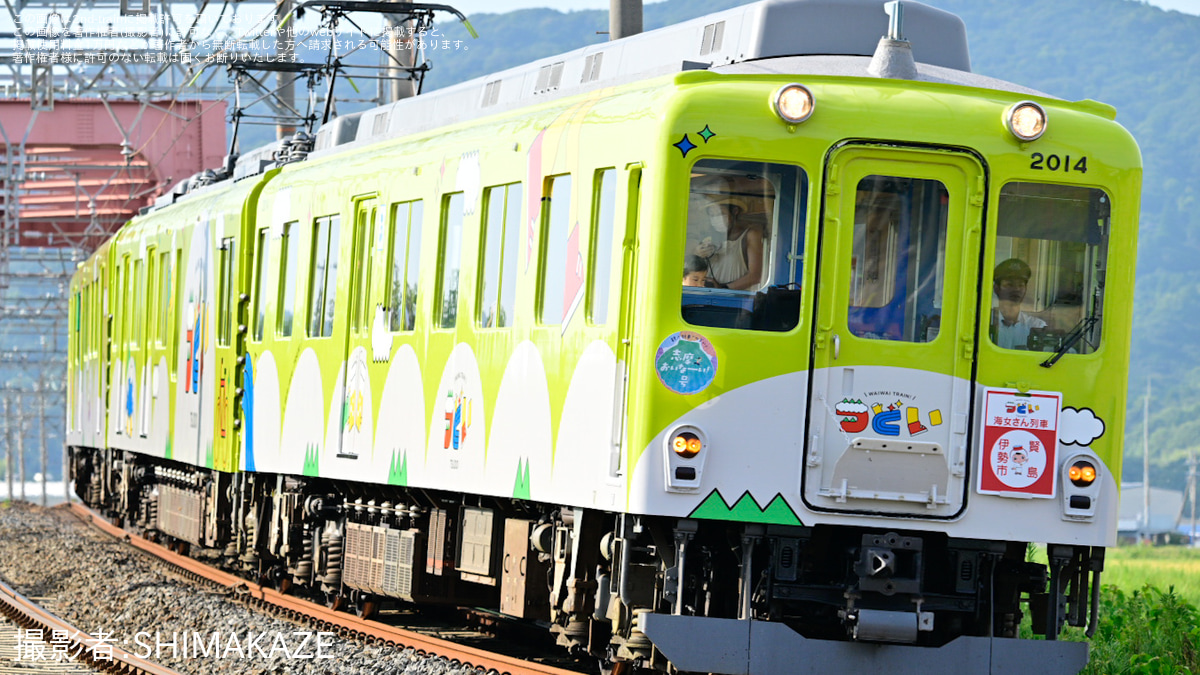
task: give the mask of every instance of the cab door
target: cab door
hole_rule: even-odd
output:
[[[965,501],[976,333],[985,173],[973,155],[947,150],[856,145],[845,145],[830,155],[825,170],[826,191],[821,233],[807,444],[802,484],[805,501],[814,510],[950,518],[961,512]]]

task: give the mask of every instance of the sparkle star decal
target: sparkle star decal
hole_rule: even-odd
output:
[[[707,124],[704,129],[697,134],[702,137],[706,144],[711,138],[716,136],[715,132],[711,131],[711,130]]]
[[[686,133],[685,133],[681,141],[672,145],[679,149],[684,157],[693,149],[697,147],[695,144],[691,142]]]

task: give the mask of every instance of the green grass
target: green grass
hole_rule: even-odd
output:
[[[1169,546],[1159,547],[1134,546],[1108,549],[1102,580],[1103,584],[1110,584],[1128,592],[1148,585],[1164,591],[1173,587],[1174,592],[1194,606],[1200,607],[1200,549]]]
[[[1100,613],[1097,630],[1092,639],[1089,665],[1083,672],[1087,675],[1131,674],[1138,675],[1187,675],[1200,672],[1200,614],[1194,606],[1172,590],[1163,591],[1150,586],[1128,592],[1107,584],[1102,587]],[[1083,629],[1068,629],[1063,637],[1067,639],[1083,639]]]
[[[1090,661],[1083,675],[1200,675],[1200,587],[1200,550],[1177,547],[1135,546],[1107,549],[1103,575],[1098,625],[1094,635],[1089,641],[1082,628],[1065,627],[1060,639],[1091,642]],[[1030,545],[1027,559],[1046,564],[1044,548]],[[1021,627],[1022,638],[1032,636],[1027,615]]]

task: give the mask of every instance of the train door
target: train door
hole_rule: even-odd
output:
[[[211,457],[203,464],[222,471],[236,470],[240,421],[237,413],[239,382],[238,355],[243,353],[242,345],[245,338],[246,323],[241,312],[246,291],[242,287],[240,269],[241,250],[238,237],[239,219],[218,219],[216,234],[217,318],[215,356],[216,364],[214,402],[215,426]]]
[[[628,172],[623,235],[617,242],[616,249],[622,257],[619,284],[615,292],[619,294],[619,313],[617,317],[616,364],[613,403],[613,414],[609,464],[609,473],[611,477],[623,476],[627,470],[625,435],[627,417],[629,374],[634,355],[631,350],[634,329],[636,292],[637,249],[636,245],[640,203],[640,191],[643,168],[641,162],[628,166]]]
[[[971,155],[944,150],[846,145],[831,154],[826,165],[824,214],[822,220],[807,443],[802,482],[805,501],[814,510],[950,518],[961,512],[965,501],[972,385],[985,179],[983,168]]]
[[[371,376],[371,331],[375,314],[372,302],[373,260],[377,232],[382,234],[385,230],[379,222],[381,216],[376,199],[369,196],[356,198],[350,261],[348,308],[349,325],[345,336],[344,359],[339,388],[343,397],[337,455],[341,459],[357,459],[361,456],[370,457],[373,434]]]

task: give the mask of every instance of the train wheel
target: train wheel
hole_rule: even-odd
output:
[[[325,606],[334,611],[343,611],[346,607],[346,597],[340,593],[336,592],[327,592],[325,595]]]
[[[378,609],[378,598],[372,594],[362,593],[355,604],[355,614],[361,618],[366,619],[372,618],[376,613]]]

